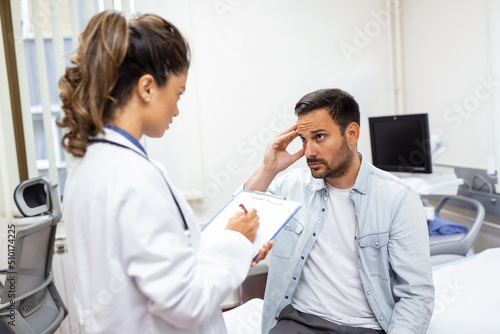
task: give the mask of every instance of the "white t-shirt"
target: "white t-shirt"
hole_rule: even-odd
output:
[[[315,315],[337,324],[375,329],[381,329],[366,299],[359,274],[355,234],[356,220],[354,203],[349,196],[350,189],[341,190],[326,184],[329,197],[327,201],[327,211],[324,224],[316,242],[312,249],[306,262],[300,279],[292,300],[293,307],[302,312]]]

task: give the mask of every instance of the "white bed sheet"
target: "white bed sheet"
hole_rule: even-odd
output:
[[[483,333],[500,334],[500,248],[493,248],[455,262],[439,266],[433,269],[433,273],[435,288],[435,308],[427,334],[445,334],[449,333],[458,334]]]
[[[490,334],[500,334],[500,248],[493,248],[463,259],[433,268],[433,273],[436,297],[434,313],[427,334],[469,334],[473,333]],[[243,305],[224,313],[224,317],[229,334],[261,334],[260,328],[263,299],[252,299]]]

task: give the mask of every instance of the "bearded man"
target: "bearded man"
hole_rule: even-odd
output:
[[[268,146],[261,166],[243,187],[249,190],[265,191],[303,203],[303,207],[275,237],[264,301],[262,332],[274,334],[287,333],[425,333],[430,321],[434,305],[434,291],[430,259],[427,225],[422,203],[416,192],[396,177],[373,166],[357,150],[360,128],[359,106],[351,95],[339,89],[323,89],[305,95],[296,105],[297,123],[277,136]],[[291,170],[280,176],[276,177],[302,156],[306,157],[309,168]],[[302,139],[303,149],[291,155],[285,150],[296,137]]]

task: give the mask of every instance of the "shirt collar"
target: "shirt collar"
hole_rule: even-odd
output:
[[[147,156],[147,154],[144,148],[136,138],[134,137],[128,132],[116,126],[108,124],[105,124],[104,127],[115,131],[122,135],[123,136],[138,148]]]
[[[355,184],[352,188],[363,194],[367,193],[369,179],[369,175],[373,173],[368,162],[363,159],[362,154],[358,152],[358,153],[360,157],[361,163],[356,180]]]
[[[312,186],[315,191],[326,189],[326,183],[325,179],[319,179],[313,178],[313,182]],[[311,175],[312,177],[312,174]]]

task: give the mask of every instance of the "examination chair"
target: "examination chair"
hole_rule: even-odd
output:
[[[62,301],[53,283],[52,260],[55,239],[56,227],[61,218],[61,213],[57,190],[57,184],[51,182],[45,177],[39,177],[22,182],[14,191],[14,199],[19,210],[24,217],[20,218],[14,218],[8,228],[8,237],[6,251],[8,248],[8,269],[1,272],[5,277],[4,284],[0,284],[0,333],[19,333],[26,334],[51,333],[55,332],[67,314],[67,310]]]
[[[485,215],[485,210],[483,205],[477,200],[467,197],[456,195],[448,195],[442,197],[438,203],[435,209],[436,216],[440,214],[445,205],[452,205],[459,208],[471,208],[473,213],[475,210],[475,217],[467,217],[473,220],[467,234],[460,233],[448,235],[435,235],[429,236],[430,242],[430,247],[431,261],[433,265],[441,264],[456,260],[464,257],[473,254],[472,246],[480,231]]]

